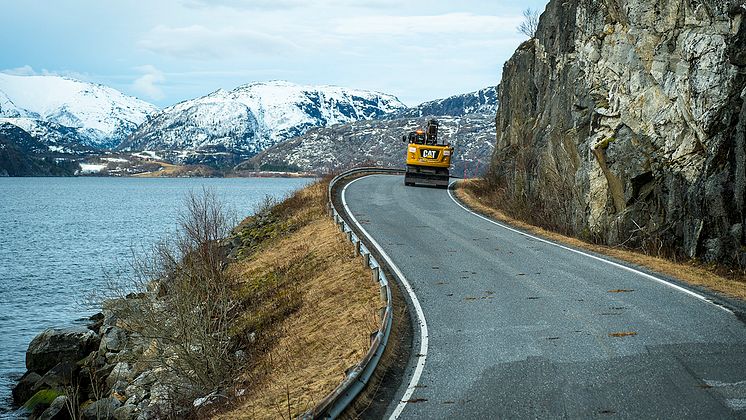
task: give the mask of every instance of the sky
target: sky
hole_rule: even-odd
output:
[[[425,101],[473,91],[499,83],[503,64],[526,37],[517,31],[526,7],[543,11],[548,0],[500,1],[452,0],[412,1],[380,0],[116,0],[0,0],[0,72],[23,75],[55,74],[106,85],[162,107],[207,94],[220,88],[228,90],[253,81],[284,80],[302,84],[333,85],[391,93],[411,107]]]

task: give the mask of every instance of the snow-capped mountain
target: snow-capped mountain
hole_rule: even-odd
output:
[[[31,126],[33,121],[38,122],[37,126],[43,126],[47,123],[46,129],[53,127],[61,127],[75,130],[81,143],[97,147],[115,147],[158,109],[153,105],[133,97],[128,96],[112,88],[58,76],[19,76],[0,73],[0,117],[5,122],[15,124],[22,128]]]
[[[396,97],[376,92],[332,86],[305,86],[283,81],[249,83],[229,91],[219,90],[201,98],[185,101],[165,109],[141,126],[120,148],[127,150],[196,150],[206,148],[222,147],[248,155],[252,155],[284,140],[304,133],[311,128],[377,118],[406,108]]]
[[[254,170],[301,171],[321,173],[329,173],[360,165],[372,165],[392,167],[404,167],[404,146],[401,140],[402,136],[415,129],[424,127],[428,119],[437,118],[440,124],[439,138],[451,143],[455,148],[452,172],[455,176],[474,176],[488,168],[496,136],[494,117],[498,105],[495,87],[489,87],[478,91],[427,102],[415,107],[405,109],[373,121],[360,121],[342,125],[312,129],[303,135],[289,140],[269,148],[250,160],[241,164],[237,169]]]

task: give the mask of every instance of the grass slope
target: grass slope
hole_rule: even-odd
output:
[[[237,236],[243,244],[237,253],[239,261],[229,267],[240,276],[242,300],[256,302],[236,326],[237,330],[252,331],[273,331],[271,343],[262,353],[256,356],[254,366],[246,372],[235,392],[242,395],[234,406],[217,417],[226,419],[245,418],[259,419],[294,418],[312,407],[330,392],[343,380],[346,370],[359,362],[363,358],[369,347],[370,334],[378,328],[378,311],[382,304],[378,296],[378,286],[371,278],[370,270],[363,267],[361,259],[353,257],[353,249],[325,213],[327,183],[318,182],[300,191],[279,204],[269,205],[237,227]]]

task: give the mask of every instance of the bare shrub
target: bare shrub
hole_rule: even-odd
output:
[[[226,268],[225,251],[219,242],[230,233],[231,224],[222,204],[212,191],[204,190],[199,194],[190,193],[186,198],[185,209],[179,218],[180,229],[177,234],[156,244],[151,251],[133,259],[132,270],[136,289],[151,292],[141,294],[141,299],[119,301],[127,304],[116,309],[126,329],[142,337],[147,347],[138,363],[151,367],[165,367],[173,378],[171,386],[179,397],[187,398],[217,389],[233,377],[240,364],[235,343],[230,334],[230,327],[240,312],[240,302],[233,297],[237,279]]]
[[[531,38],[535,38],[538,27],[539,19],[539,13],[538,9],[527,8],[523,12],[523,20],[521,24],[517,28],[519,32]]]

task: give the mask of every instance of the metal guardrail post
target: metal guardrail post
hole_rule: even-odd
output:
[[[381,285],[379,291],[380,297],[383,302],[387,302],[388,300],[387,292],[388,286],[389,285]]]
[[[375,282],[379,282],[380,277],[379,274],[379,267],[373,267],[372,270],[372,280]]]
[[[360,256],[361,250],[361,241],[359,238],[355,243],[355,250],[354,255],[355,257]]]

